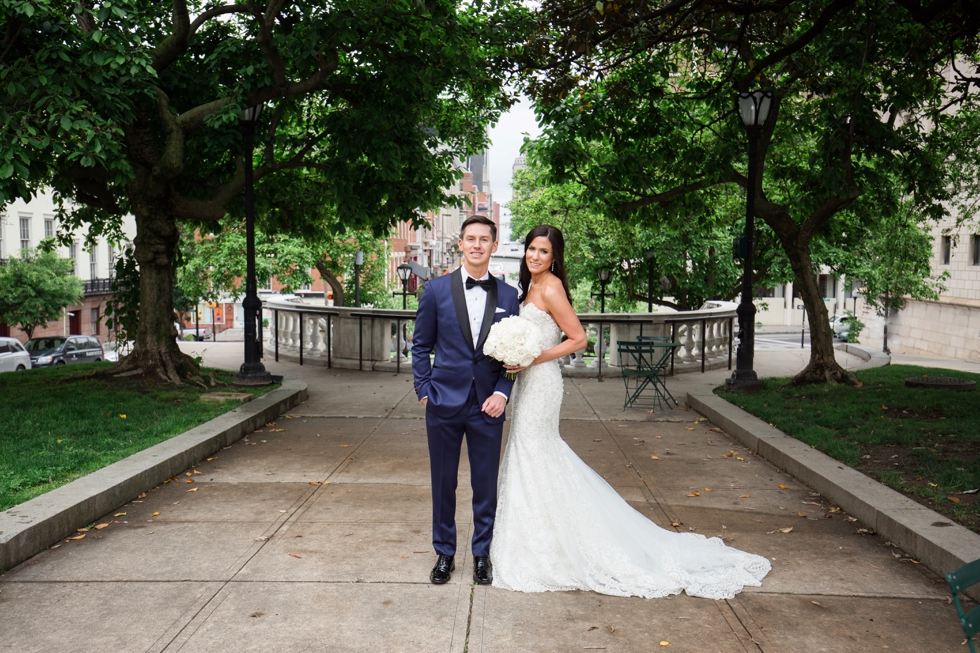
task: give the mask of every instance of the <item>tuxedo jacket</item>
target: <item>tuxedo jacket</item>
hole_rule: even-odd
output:
[[[487,293],[483,320],[476,347],[474,347],[466,305],[462,272],[458,269],[452,273],[434,278],[426,282],[417,312],[412,349],[412,365],[416,391],[418,398],[428,397],[428,410],[438,416],[450,417],[463,408],[469,397],[471,388],[475,385],[477,399],[481,405],[489,396],[498,391],[509,397],[514,382],[506,378],[502,363],[483,354],[483,346],[492,325],[519,312],[518,293],[515,289],[491,275],[492,285]],[[484,414],[487,422],[503,422],[504,413],[496,419]],[[435,350],[434,361],[430,362],[430,353]]]

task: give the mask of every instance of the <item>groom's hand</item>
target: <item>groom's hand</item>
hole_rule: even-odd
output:
[[[506,399],[499,394],[493,394],[485,401],[482,407],[482,411],[494,418],[498,417],[503,414],[506,408]]]

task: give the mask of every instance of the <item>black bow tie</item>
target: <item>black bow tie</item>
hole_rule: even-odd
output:
[[[488,278],[480,280],[475,279],[471,277],[466,278],[466,289],[470,289],[476,286],[482,287],[485,291],[489,292],[492,284],[492,279],[488,277]]]

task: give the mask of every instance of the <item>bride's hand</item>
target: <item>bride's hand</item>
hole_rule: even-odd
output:
[[[510,373],[514,373],[515,374],[523,371],[529,368],[531,366],[504,365],[505,370]]]

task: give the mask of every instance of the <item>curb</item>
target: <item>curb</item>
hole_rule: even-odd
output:
[[[840,350],[858,357],[865,363],[862,369],[868,369],[886,366],[891,364],[891,356],[880,351],[854,343],[843,343],[835,345],[835,349]]]
[[[687,404],[744,445],[817,492],[920,561],[941,577],[980,557],[980,535],[956,523],[777,429],[716,395],[696,395],[688,393]],[[972,587],[966,593],[980,601],[980,588]]]
[[[192,429],[12,508],[0,514],[0,571],[8,570],[74,532],[169,478],[181,473],[207,456],[234,442],[307,398],[307,383],[289,379],[279,388]]]

